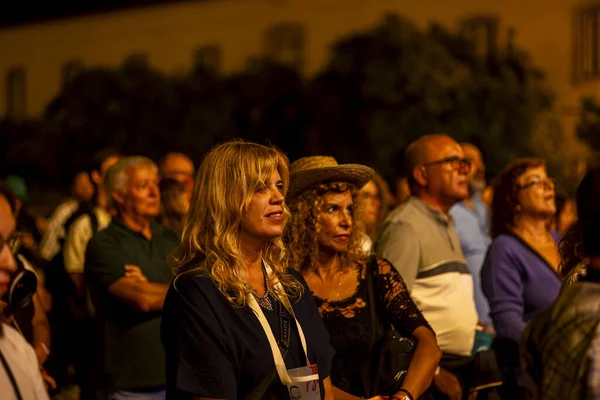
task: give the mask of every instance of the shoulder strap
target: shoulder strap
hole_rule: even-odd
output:
[[[282,302],[278,300],[279,310],[280,332],[279,347],[284,361],[289,350],[291,332],[290,331],[291,317],[285,314],[286,308]],[[274,368],[265,376],[246,398],[246,400],[261,400],[278,373],[276,368]]]
[[[272,351],[273,357],[277,372],[282,383],[286,385],[290,384],[292,380],[289,375],[279,347],[275,339],[269,324],[255,298],[252,294],[247,294],[248,305],[258,319],[266,335]],[[305,337],[301,326],[295,315],[294,311],[285,292],[281,283],[275,277],[274,284],[279,301],[282,302],[295,321],[307,364],[310,365]],[[312,375],[303,377],[295,377],[293,382],[307,382],[320,379],[317,373]],[[263,266],[268,277],[271,273],[271,267],[263,261]]]
[[[90,218],[92,230],[93,233],[96,233],[98,229],[98,218],[94,209],[92,209],[88,214]]]

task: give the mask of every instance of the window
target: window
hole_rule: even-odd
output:
[[[578,17],[578,25],[575,29],[578,31],[579,43],[578,47],[579,51],[576,60],[576,78],[583,81],[595,78],[600,77],[600,57],[599,53],[600,19],[600,6],[586,9],[581,11]]]
[[[194,53],[194,66],[203,68],[217,73],[220,69],[221,59],[221,50],[219,46],[215,45],[209,45],[207,46],[203,46],[197,49]]]
[[[78,60],[73,60],[64,64],[62,68],[62,78],[63,86],[70,82],[82,73],[84,67],[82,62]]]
[[[477,54],[484,56],[488,56],[495,53],[498,48],[498,41],[499,21],[497,16],[477,16],[463,20],[460,25],[460,32],[462,37],[472,43]]]
[[[280,23],[268,29],[265,33],[264,39],[266,56],[270,59],[290,66],[301,72],[304,66],[305,36],[304,27],[298,24],[292,23]]]
[[[7,108],[6,113],[8,118],[20,119],[24,118],[26,113],[26,72],[24,68],[20,67],[10,68],[7,74]]]

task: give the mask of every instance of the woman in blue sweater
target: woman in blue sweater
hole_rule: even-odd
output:
[[[524,383],[520,375],[518,356],[518,346],[527,322],[549,307],[557,297],[561,285],[561,281],[557,272],[560,258],[557,247],[558,234],[548,231],[548,223],[556,212],[554,182],[548,177],[543,160],[528,158],[515,160],[503,171],[496,186],[492,207],[492,232],[493,240],[482,269],[482,285],[483,291],[489,302],[491,315],[497,334],[494,344],[500,365],[504,373],[503,398],[519,399],[524,397]]]

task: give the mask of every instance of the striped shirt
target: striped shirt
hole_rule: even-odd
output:
[[[478,320],[473,291],[473,280],[466,263],[451,217],[432,209],[415,197],[411,197],[390,213],[376,239],[375,252],[392,263],[402,276],[410,292],[412,298],[436,333],[438,344],[443,353],[464,356],[472,355],[476,328]]]

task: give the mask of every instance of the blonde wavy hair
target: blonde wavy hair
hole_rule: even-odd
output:
[[[290,253],[290,265],[300,272],[314,268],[313,262],[317,258],[319,251],[319,234],[321,227],[320,216],[324,201],[324,195],[328,193],[343,193],[350,190],[355,206],[358,193],[354,185],[346,182],[333,182],[316,185],[290,200],[288,205],[292,213],[291,221],[285,228],[284,239]],[[340,255],[341,265],[345,268],[353,266],[361,267],[369,256],[362,249],[362,243],[364,232],[364,224],[356,220],[357,210],[354,206],[352,214],[353,223],[347,250]]]
[[[240,278],[238,272],[244,270],[245,266],[239,244],[239,236],[242,218],[257,190],[266,186],[269,182],[274,171],[278,171],[283,182],[285,196],[289,183],[288,158],[276,148],[238,140],[234,140],[217,146],[208,153],[199,168],[189,210],[185,218],[181,243],[175,254],[175,273],[180,274],[195,271],[211,278],[219,290],[233,306],[240,307],[247,305],[246,297],[250,289]],[[273,272],[267,284],[272,292],[277,291],[273,287],[274,278],[279,279],[289,297],[299,297],[302,293],[303,287],[292,274],[286,273],[288,254],[280,236],[269,241],[263,249],[263,258],[271,267]],[[287,207],[284,212],[284,221],[288,222],[290,214]]]

